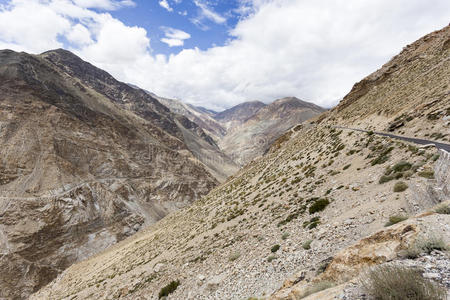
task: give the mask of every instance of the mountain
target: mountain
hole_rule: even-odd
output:
[[[221,112],[220,112],[214,116],[214,119],[221,123],[224,127],[228,130],[237,126],[241,124],[256,113],[262,108],[266,106],[263,102],[257,101],[247,101],[249,102],[244,102]]]
[[[217,112],[213,110],[209,109],[199,106],[191,106],[195,109],[200,112],[205,113],[211,116],[213,116],[217,114]]]
[[[380,69],[357,84],[338,106],[289,131],[275,141],[265,155],[253,161],[207,195],[189,207],[170,214],[155,224],[99,254],[70,267],[54,281],[34,295],[30,299],[68,298],[93,299],[117,297],[127,299],[156,298],[170,292],[169,299],[244,299],[266,297],[273,299],[360,299],[368,297],[360,282],[370,280],[365,274],[369,267],[378,265],[396,270],[418,270],[412,282],[403,281],[401,286],[412,283],[416,288],[421,281],[432,287],[438,285],[448,293],[448,255],[445,251],[450,242],[449,223],[450,176],[450,155],[433,147],[422,147],[404,140],[353,129],[389,130],[396,121],[403,120],[403,124],[392,132],[399,134],[409,134],[447,142],[450,114],[448,84],[450,76],[450,26],[412,43]],[[387,272],[382,278],[397,280]]]
[[[214,142],[217,143],[226,133],[225,128],[218,122],[212,117],[216,114],[211,111],[204,109],[199,109],[192,105],[183,103],[183,102],[178,100],[165,98],[154,95],[154,97],[171,110],[171,111],[184,116],[193,122],[199,125],[209,136],[213,138]]]
[[[217,145],[217,141],[221,139],[225,133],[225,129],[216,121],[210,116],[213,112],[200,110],[191,105],[182,102],[178,100],[160,97],[150,92],[151,96],[170,109],[175,114],[185,117],[184,121],[190,123],[182,126],[191,130],[182,130],[185,142],[196,158],[200,160],[211,174],[220,182],[226,181],[224,180],[238,171],[239,166],[222,151]],[[191,134],[194,129],[196,134]],[[201,139],[198,138],[200,135]]]
[[[270,144],[278,138],[289,129],[319,114],[325,110],[317,105],[291,97],[279,99],[268,105],[258,101],[245,102],[224,111],[217,113],[198,109],[181,101],[159,97],[155,95],[158,100],[169,108],[174,112],[183,115],[200,126],[204,131],[212,137],[217,144],[220,150],[236,164],[242,166],[259,156],[263,155],[268,148]]]
[[[243,122],[237,124],[228,131],[226,136],[219,142],[219,146],[224,152],[238,163],[244,165],[255,158],[264,154],[272,143],[290,128],[314,117],[325,111],[325,109],[311,103],[300,100],[294,97],[286,97],[275,101],[258,109],[253,115],[247,116]],[[233,121],[234,115],[227,114]]]
[[[133,234],[144,226],[156,222],[167,214],[188,205],[209,192],[218,182],[197,154],[205,149],[191,149],[191,147],[216,147],[214,143],[197,125],[181,115],[177,115],[145,92],[118,81],[108,74],[64,50],[49,51],[37,56],[4,50],[0,52],[0,191],[0,265],[5,274],[0,277],[0,298],[22,299],[46,284],[74,262],[84,259]]]

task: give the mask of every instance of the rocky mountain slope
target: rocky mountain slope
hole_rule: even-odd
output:
[[[224,126],[228,130],[229,130],[242,124],[248,119],[254,115],[262,108],[266,106],[263,102],[257,101],[247,101],[249,102],[244,102],[221,112],[215,115],[214,118]]]
[[[449,56],[450,26],[424,37],[406,48],[385,66],[356,85],[336,108],[317,117],[311,123],[295,127],[274,142],[266,155],[245,166],[240,172],[188,208],[172,213],[157,223],[91,258],[72,266],[50,284],[34,295],[31,299],[97,299],[101,298],[156,299],[167,294],[169,299],[245,299],[249,298],[304,299],[356,299],[361,291],[361,284],[356,278],[368,267],[380,264],[399,264],[424,270],[418,275],[450,292],[448,244],[450,240],[449,203],[441,203],[450,198],[449,179],[450,155],[431,147],[422,147],[399,140],[368,133],[333,127],[339,126],[387,129],[406,112],[413,112],[396,131],[445,141],[450,130],[448,80],[450,76]],[[420,237],[429,249],[413,247]],[[433,242],[431,232],[440,243]]]
[[[253,159],[265,153],[271,143],[292,127],[320,114],[324,109],[311,103],[300,100],[294,97],[290,97],[279,99],[268,105],[258,101],[245,102],[219,113],[204,112],[180,101],[158,97],[159,100],[174,112],[184,115],[190,120],[198,124],[206,132],[212,136],[222,152],[238,165],[244,165]]]
[[[191,203],[210,191],[218,182],[206,169],[190,146],[195,142],[201,145],[210,143],[203,131],[186,117],[175,114],[146,93],[117,81],[107,73],[89,64],[67,51],[57,50],[35,55],[4,50],[0,54],[0,251],[0,268],[4,271],[0,277],[0,298],[24,298],[49,282],[72,263],[85,258],[136,232],[143,226],[156,222],[167,214]]]
[[[264,154],[272,143],[290,128],[314,117],[325,111],[325,109],[311,103],[300,100],[294,97],[287,97],[275,101],[258,109],[255,113],[229,129],[226,136],[219,141],[219,146],[222,150],[239,164],[244,165],[253,159]]]
[[[218,147],[217,142],[227,133],[220,123],[213,119],[213,112],[199,109],[193,106],[177,100],[160,97],[153,94],[153,97],[170,109],[174,113],[184,116],[186,119],[191,121],[191,124],[195,124],[196,134],[192,135],[190,131],[182,130],[186,142],[189,148],[194,154],[206,167],[210,173],[214,175],[216,179],[222,182],[229,176],[236,173],[240,167]],[[199,135],[203,139],[198,139]]]
[[[226,129],[219,122],[214,119],[215,113],[211,111],[204,109],[198,108],[192,105],[184,103],[178,100],[165,98],[154,95],[155,98],[175,113],[182,115],[186,117],[193,122],[199,125],[214,141],[216,144],[226,133]]]

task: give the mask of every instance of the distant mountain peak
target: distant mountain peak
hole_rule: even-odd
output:
[[[257,111],[266,106],[266,104],[260,101],[247,101],[249,102],[244,102],[237,105],[221,112],[215,115],[214,118],[223,122],[234,121],[241,121],[245,120],[254,115]]]

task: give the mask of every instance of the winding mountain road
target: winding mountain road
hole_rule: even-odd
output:
[[[401,136],[391,134],[382,132],[373,132],[374,134],[388,137],[398,139],[417,144],[422,145],[428,145],[432,144],[438,149],[442,149],[448,152],[450,152],[450,144],[443,143],[430,140],[414,138]],[[351,128],[340,126],[332,126],[335,128],[350,130],[364,132],[370,132],[367,130],[359,129],[355,128]]]

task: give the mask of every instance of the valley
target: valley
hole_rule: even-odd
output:
[[[367,271],[378,267],[396,271],[414,267],[421,270],[413,285],[420,281],[431,285],[443,300],[450,291],[449,256],[450,155],[445,149],[450,137],[450,94],[448,88],[450,73],[450,26],[424,36],[409,45],[378,70],[357,83],[335,108],[325,111],[294,98],[284,98],[267,105],[256,102],[244,105],[244,109],[234,108],[230,117],[220,117],[226,125],[211,136],[216,146],[230,138],[227,144],[234,145],[224,154],[235,159],[234,150],[239,150],[238,164],[248,162],[237,172],[185,207],[170,213],[154,224],[86,259],[70,266],[53,281],[31,295],[30,299],[158,299],[164,297],[176,299],[359,299],[366,296]],[[303,123],[298,120],[284,129],[284,135],[270,137],[270,119],[283,120],[286,106],[298,110],[299,119],[305,116],[305,106],[315,112]],[[248,148],[238,137],[247,132],[253,138],[262,132],[269,137],[264,147],[249,150],[255,157],[245,155]],[[412,143],[393,136],[433,141],[438,147]],[[243,122],[232,117],[235,112],[239,115],[252,115]],[[215,113],[208,112],[210,120]],[[394,136],[379,135],[388,132]],[[362,129],[349,130],[340,127]]]

